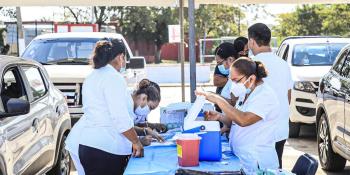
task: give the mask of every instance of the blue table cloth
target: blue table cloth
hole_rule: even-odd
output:
[[[177,154],[176,145],[168,146],[151,146],[145,147],[145,156],[142,158],[131,158],[125,171],[124,175],[137,175],[141,174],[146,175],[167,175],[167,174],[171,175],[175,174],[176,170],[180,168],[184,168],[193,170],[206,171],[240,171],[240,166],[239,159],[229,150],[229,146],[227,141],[222,141],[223,151],[223,159],[219,162],[213,162],[201,161],[198,167],[182,167],[178,165],[178,159]]]

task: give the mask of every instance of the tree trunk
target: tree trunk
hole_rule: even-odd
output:
[[[161,56],[160,58],[161,54],[161,46],[156,46],[156,50],[155,61],[156,65],[157,64],[161,63]]]

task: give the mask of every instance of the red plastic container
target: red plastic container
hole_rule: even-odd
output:
[[[177,149],[178,161],[179,165],[185,167],[198,166],[199,164],[199,151],[200,139],[201,139],[198,135],[194,134],[181,134],[176,141],[177,145]]]

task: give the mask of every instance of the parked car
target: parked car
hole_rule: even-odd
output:
[[[92,71],[92,67],[89,64],[91,55],[95,46],[96,42],[102,39],[119,39],[123,41],[126,47],[127,56],[126,57],[129,63],[127,65],[127,70],[124,75],[129,85],[130,86],[134,86],[137,82],[146,77],[145,69],[144,68],[146,63],[144,57],[134,57],[126,41],[122,35],[114,33],[94,32],[72,32],[70,33],[54,33],[41,35],[35,38],[26,48],[22,56],[27,59],[32,59],[37,61],[44,65],[51,79],[56,87],[63,92],[68,101],[69,110],[71,115],[73,124],[83,115],[82,106],[82,84],[86,76]]]
[[[317,122],[317,140],[320,163],[323,169],[331,171],[336,171],[343,170],[346,164],[346,160],[350,160],[350,45],[347,45],[339,54],[334,64],[327,74],[320,80],[320,87],[317,95],[318,99],[316,120]]]
[[[71,121],[67,105],[63,94],[53,86],[44,68],[38,63],[14,57],[6,56],[0,56],[1,87],[0,92],[1,99],[0,102],[0,175],[16,175],[20,174],[27,175],[40,174],[69,175],[71,166],[69,154],[64,148],[64,142],[71,128]]]
[[[290,108],[290,113],[289,136],[294,138],[299,136],[300,126],[303,124],[314,124],[316,120],[316,107],[317,99],[316,94],[319,85],[319,81],[328,71],[331,67],[335,59],[339,52],[346,44],[350,43],[350,38],[328,37],[315,36],[313,37],[290,37],[285,39],[280,46],[277,52],[278,56],[287,61],[291,68],[291,72],[294,85],[292,92]]]

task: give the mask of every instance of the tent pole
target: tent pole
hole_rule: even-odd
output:
[[[196,98],[194,90],[195,92],[196,88],[196,56],[195,37],[195,0],[188,0],[188,11],[189,31],[189,51],[190,71],[190,84],[191,96],[191,100],[192,104],[194,102]]]
[[[183,0],[179,0],[179,11],[180,35],[180,53],[181,67],[181,84],[182,98],[182,102],[185,102],[185,77],[184,64],[185,60],[184,55],[184,27],[183,23],[184,19],[183,6],[184,5]]]

